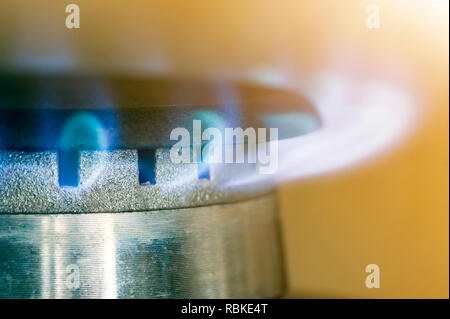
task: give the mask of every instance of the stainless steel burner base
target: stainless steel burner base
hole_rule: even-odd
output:
[[[51,214],[0,214],[0,298],[268,298],[280,296],[283,290],[282,259],[275,194],[271,193],[257,198],[229,204],[180,209],[123,213]]]

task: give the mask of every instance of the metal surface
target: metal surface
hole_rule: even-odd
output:
[[[170,160],[170,133],[174,128],[182,127],[192,133],[193,120],[200,120],[203,128],[263,128],[268,124],[281,130],[278,139],[286,139],[309,133],[319,127],[317,115],[309,102],[295,92],[255,85],[145,78],[75,76],[41,76],[2,74],[0,78],[0,298],[267,298],[280,296],[283,289],[283,272],[276,203],[271,176],[259,174],[257,163],[207,163],[175,164]],[[300,120],[291,125],[285,120],[299,115]],[[192,140],[185,147],[195,147]]]
[[[230,204],[173,210],[128,213],[0,215],[0,298],[205,298],[267,298],[280,296],[283,287],[282,266],[275,195],[269,194],[255,199]]]
[[[264,127],[260,115],[292,111],[305,113],[316,119],[317,115],[311,104],[299,94],[283,89],[245,83],[234,83],[210,81],[120,76],[50,75],[46,76],[7,74],[0,74],[0,149],[29,151],[56,150],[71,148],[83,150],[96,149],[141,149],[164,148],[172,145],[176,142],[169,139],[171,130],[181,126],[192,133],[192,123],[194,119],[201,120],[203,128],[242,127]],[[98,143],[97,138],[79,139],[80,131],[102,129],[105,143]],[[69,141],[61,139],[67,130],[67,126],[74,128]],[[91,123],[78,123],[80,116]]]
[[[210,178],[198,179],[198,164],[175,164],[171,162],[168,150],[160,149],[156,152],[156,182],[153,186],[149,183],[140,184],[138,178],[138,158],[136,150],[103,151],[81,151],[78,172],[76,167],[71,168],[79,175],[79,185],[75,187],[61,187],[58,183],[59,170],[56,152],[34,152],[0,151],[0,213],[69,213],[120,212],[192,207],[231,202],[254,197],[265,192],[273,186],[268,178],[261,184],[255,164],[210,164]]]

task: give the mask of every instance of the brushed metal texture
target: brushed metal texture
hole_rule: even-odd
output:
[[[121,213],[69,214],[0,214],[0,298],[267,298],[280,296],[283,289],[282,259],[275,194],[271,193],[257,198],[230,204],[171,210]]]

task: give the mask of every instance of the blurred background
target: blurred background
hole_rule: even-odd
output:
[[[230,79],[248,79],[270,85],[296,89],[314,102],[323,120],[323,126],[318,132],[299,142],[280,149],[279,191],[288,284],[287,298],[449,298],[449,208],[448,204],[449,132],[449,64],[449,1],[398,0],[394,1],[282,0],[173,1],[101,0],[53,1],[2,0],[0,4],[0,69],[20,69],[44,72],[76,71],[95,72],[133,72],[147,74],[163,74]],[[367,290],[365,266],[372,263],[379,265],[381,272],[381,288]],[[65,8],[70,2],[80,6],[80,29],[67,29]],[[379,7],[379,28],[368,28],[366,22],[371,12],[365,11],[370,3]]]

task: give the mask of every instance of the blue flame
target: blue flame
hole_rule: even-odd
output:
[[[60,139],[60,149],[58,161],[59,182],[60,186],[79,187],[79,183],[80,149],[87,150],[107,149],[108,145],[107,135],[100,121],[94,114],[85,111],[81,111],[73,114],[65,124],[62,131]],[[83,186],[90,185],[97,179],[104,167],[101,159],[93,173],[89,178],[88,181],[83,183]]]
[[[65,124],[62,131],[60,141],[60,149],[67,150],[76,148],[81,149],[107,149],[108,145],[107,135],[100,120],[93,114],[85,111],[81,111],[73,114]]]

